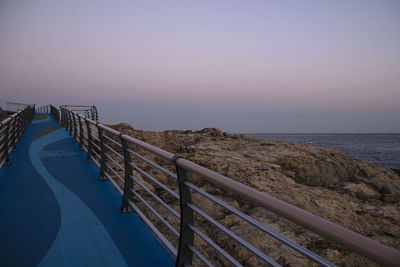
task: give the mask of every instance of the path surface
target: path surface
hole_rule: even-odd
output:
[[[77,149],[78,143],[72,143],[72,139],[63,128],[49,133],[33,141],[38,133],[58,125],[51,117],[36,121],[29,125],[21,142],[17,147],[18,152],[10,154],[11,166],[0,168],[0,266],[7,266],[174,266],[174,261],[156,239],[135,214],[122,215],[119,211],[121,198],[113,187],[107,182],[98,182],[98,168],[92,163],[85,163],[85,153]]]

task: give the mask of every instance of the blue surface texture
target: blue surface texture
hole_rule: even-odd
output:
[[[58,129],[33,141],[35,134],[58,124],[49,116],[47,119],[39,120],[28,126],[21,143],[17,145],[18,152],[10,154],[11,166],[0,168],[0,266],[174,266],[174,261],[153,235],[134,213],[124,215],[119,212],[121,198],[113,187],[107,182],[98,181],[98,168],[92,163],[85,163],[85,152],[78,150],[78,144],[74,142],[64,129]]]

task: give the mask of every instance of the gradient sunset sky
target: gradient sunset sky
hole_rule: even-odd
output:
[[[309,1],[190,1],[108,1],[0,0],[0,78],[1,102],[8,101],[42,104],[93,104],[98,107],[101,121],[109,123],[128,122],[135,128],[149,130],[217,128],[232,132],[284,132],[289,133],[308,132],[400,132],[400,1],[375,0]]]

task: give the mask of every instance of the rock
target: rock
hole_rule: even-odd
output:
[[[353,196],[355,196],[360,199],[363,200],[375,199],[380,197],[380,194],[367,185],[363,183],[346,183],[346,186],[345,184],[344,189],[349,191]]]
[[[214,128],[208,128],[198,131],[188,131],[174,130],[155,132],[137,130],[126,124],[121,123],[110,127],[173,153],[177,153],[196,163],[314,214],[400,250],[400,177],[395,171],[372,165],[344,155],[336,151],[309,145],[259,140],[241,135],[233,135]],[[208,183],[195,175],[190,175],[189,180],[198,187],[254,218],[263,224],[319,254],[323,257],[341,266],[376,266],[372,262],[328,241],[296,224],[290,222],[263,208],[259,207]],[[192,193],[192,202],[210,216],[283,265],[288,266],[316,266],[314,263],[285,246],[199,194]],[[198,215],[195,215],[196,227],[246,266],[266,266],[261,260],[233,241]],[[134,159],[135,164],[177,193],[179,192],[177,182],[173,179],[140,160]],[[196,236],[196,247],[217,266],[229,266],[228,262]],[[138,191],[146,201],[154,207],[179,232],[179,221],[149,195],[139,188]],[[179,213],[179,201],[154,183],[142,178],[143,182],[164,201]],[[141,204],[144,212],[168,239],[176,243],[176,237]],[[174,166],[147,152],[136,148],[139,153],[174,173]]]

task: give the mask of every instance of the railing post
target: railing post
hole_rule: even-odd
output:
[[[91,129],[89,121],[85,119],[86,128],[87,130],[88,140],[87,144],[88,143],[87,151],[86,162],[90,162],[93,160],[91,159],[92,153],[92,142],[93,142],[92,138]]]
[[[96,106],[93,105],[91,109],[92,119],[93,120],[98,121],[98,115]]]
[[[65,128],[67,132],[68,122],[65,109],[62,107],[59,108],[62,110],[63,123],[62,121],[64,128],[65,126]]]
[[[23,115],[19,114],[17,116],[17,132],[18,138],[17,142],[20,143],[21,143],[21,137],[23,132],[21,131],[23,131],[22,128],[22,116]]]
[[[69,131],[69,116],[68,118],[67,110],[66,109],[62,107],[63,112],[64,116],[64,123],[65,131]]]
[[[72,122],[73,128],[73,141],[76,142],[77,142],[77,127],[75,115],[71,110],[70,113],[71,114],[73,123]]]
[[[25,116],[25,112],[21,112],[20,114],[21,118],[21,127],[20,132],[22,138],[24,135],[25,130],[26,126]]]
[[[133,173],[131,163],[131,158],[130,154],[128,150],[128,146],[126,141],[123,137],[123,133],[120,133],[120,138],[122,146],[124,161],[125,176],[124,187],[123,198],[121,206],[120,211],[124,214],[132,212],[132,208],[129,202],[132,198],[133,193],[132,195],[131,189],[133,189],[133,181],[130,176],[134,174]]]
[[[64,109],[66,121],[66,129],[68,129],[69,134],[71,130],[70,130],[71,128],[70,127],[71,123],[70,125],[70,120],[69,111],[66,109]]]
[[[102,129],[99,126],[97,122],[96,124],[97,128],[100,142],[100,165],[98,181],[105,181],[106,179],[104,172],[105,168],[106,158],[105,153],[105,149],[103,133]]]
[[[81,116],[77,115],[79,123],[79,143],[78,148],[79,150],[83,150],[83,138],[84,138],[83,134],[83,130]]]
[[[13,124],[11,131],[12,132],[11,137],[11,142],[12,150],[13,152],[17,152],[16,145],[16,140],[15,142],[17,135],[17,120],[16,120],[18,115],[14,117],[12,117],[12,121],[10,123],[10,127],[12,123],[12,126]]]
[[[188,178],[187,171],[181,167],[177,165],[177,160],[183,157],[179,155],[175,155],[171,161],[176,167],[176,172],[178,180],[180,199],[180,228],[179,245],[177,257],[176,262],[176,266],[180,267],[185,265],[192,266],[193,254],[189,247],[194,245],[194,232],[190,229],[189,224],[194,225],[194,220],[193,211],[186,204],[191,202],[191,195],[190,188],[185,185],[185,182]]]
[[[67,135],[72,136],[73,127],[72,126],[72,120],[71,113],[70,111],[66,109],[67,114],[68,118],[68,126],[69,134]]]
[[[10,121],[9,121],[4,125],[7,127],[4,132],[5,136],[4,141],[4,146],[5,160],[4,165],[6,166],[10,166],[11,164],[9,157],[9,147],[8,145],[9,141],[9,137]]]
[[[63,108],[60,106],[60,111],[61,115],[60,119],[60,123],[64,128],[65,126],[65,121]]]

